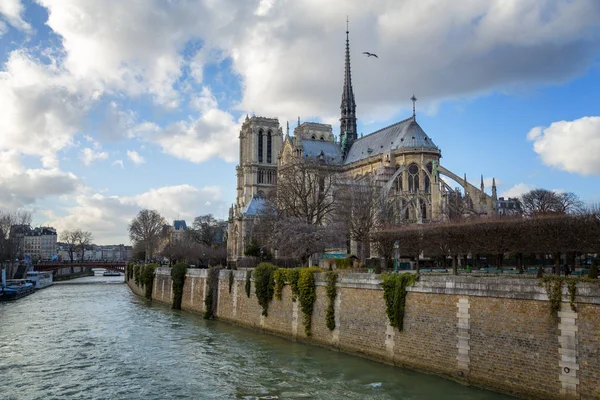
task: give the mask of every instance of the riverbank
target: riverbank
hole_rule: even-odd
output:
[[[305,334],[298,302],[293,301],[289,285],[284,286],[281,300],[274,299],[270,304],[267,317],[263,316],[251,282],[250,297],[245,292],[246,271],[221,270],[219,279],[216,318],[289,338],[332,348],[347,353],[359,355],[390,364],[436,374],[456,381],[526,398],[553,399],[594,399],[600,396],[600,291],[597,284],[582,282],[577,284],[574,302],[576,312],[570,308],[568,290],[564,288],[561,310],[553,315],[545,288],[538,285],[538,280],[518,278],[454,276],[424,276],[407,291],[403,331],[390,327],[379,277],[373,274],[340,274],[334,306],[335,329],[329,330],[326,323],[328,303],[325,275],[316,275],[316,299],[313,310],[311,336]],[[204,313],[204,298],[207,291],[207,270],[189,269],[185,281],[181,309]],[[158,268],[154,279],[152,295],[153,300],[171,304],[173,296],[172,282],[169,268]],[[145,291],[132,280],[127,282],[133,292],[143,297]]]

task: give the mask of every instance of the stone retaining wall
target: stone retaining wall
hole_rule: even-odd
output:
[[[536,279],[518,278],[454,276],[422,276],[418,282],[408,288],[403,332],[391,327],[386,316],[383,294],[378,277],[372,274],[341,274],[338,280],[335,308],[336,327],[332,332],[327,328],[325,319],[327,304],[325,277],[317,275],[317,297],[312,318],[312,337],[306,337],[298,302],[292,302],[290,286],[285,285],[281,300],[272,299],[267,317],[263,316],[252,286],[250,298],[245,293],[245,271],[221,270],[216,318],[240,325],[370,358],[387,363],[436,374],[465,383],[529,398],[550,399],[600,399],[600,289],[597,284],[578,283],[576,300],[577,312],[571,311],[565,288],[562,310],[555,316],[550,315],[548,297]],[[186,277],[181,309],[204,313],[204,296],[206,292],[207,270],[190,269]],[[158,268],[156,274],[152,298],[166,303],[172,302],[172,284],[169,268]],[[229,291],[229,273],[234,273],[234,283]],[[131,279],[129,284],[136,293],[142,294]]]

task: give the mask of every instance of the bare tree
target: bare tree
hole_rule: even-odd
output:
[[[145,261],[147,262],[154,254],[161,240],[166,236],[163,228],[167,221],[155,210],[144,209],[139,212],[137,216],[133,219],[128,228],[129,232],[130,238],[134,243],[141,242],[145,243]]]
[[[24,234],[30,229],[31,219],[31,213],[26,211],[16,211],[0,210],[0,260],[13,260],[16,258],[22,258],[24,250]]]
[[[351,239],[356,241],[359,246],[359,254],[361,262],[364,265],[371,238],[371,234],[377,222],[376,218],[381,214],[381,209],[382,201],[380,197],[380,189],[370,175],[360,180],[350,180],[340,184],[335,194],[338,199],[337,208],[337,220],[345,222]]]
[[[278,178],[276,201],[278,215],[282,217],[300,219],[309,224],[320,225],[325,224],[336,208],[336,198],[333,193],[336,185],[336,175],[337,171],[334,167],[315,161],[300,160],[287,165],[280,170]]]
[[[63,230],[60,235],[60,241],[63,242],[67,249],[71,263],[74,261],[74,255],[77,251],[80,240],[80,236],[81,230]]]
[[[207,215],[202,215],[195,218],[191,229],[188,229],[189,233],[197,243],[202,243],[210,247],[215,245],[220,232],[223,230],[223,221],[215,219],[211,213]]]
[[[557,192],[544,189],[534,189],[522,195],[521,199],[524,215],[531,217],[535,217],[562,214],[566,214],[577,213],[583,208],[583,204],[577,195],[571,192]]]
[[[93,237],[91,232],[83,231],[81,229],[77,229],[79,230],[76,230],[77,234],[77,248],[81,253],[81,261],[83,261],[85,252],[91,245],[93,240]]]

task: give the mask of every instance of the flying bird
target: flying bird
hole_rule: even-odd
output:
[[[368,52],[364,52],[361,54],[366,54],[368,58],[369,57],[373,57],[378,58],[378,56],[376,54]]]

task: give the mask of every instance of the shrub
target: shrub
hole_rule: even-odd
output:
[[[383,280],[381,284],[384,290],[384,297],[386,305],[386,311],[390,325],[399,329],[400,331],[403,330],[403,324],[406,296],[406,287],[412,285],[417,279],[417,275],[408,273],[396,274],[398,273],[387,273],[382,275]]]
[[[328,306],[326,312],[326,325],[330,331],[335,329],[335,300],[337,296],[337,290],[336,285],[338,278],[338,274],[335,272],[328,272],[326,276],[327,280],[327,286],[326,288],[328,300]]]
[[[311,328],[313,308],[316,300],[316,289],[314,275],[315,272],[321,272],[320,268],[312,267],[301,268],[299,272],[299,276],[297,285],[298,289],[298,296],[302,313],[306,336],[311,336]]]
[[[251,292],[251,276],[252,272],[251,270],[247,270],[246,272],[245,287],[245,291],[248,298],[250,298]]]
[[[290,285],[292,293],[292,301],[295,302],[298,296],[299,291],[298,288],[298,284],[300,273],[300,268],[294,268],[292,269],[287,269],[286,271],[286,275],[285,279]]]
[[[142,285],[145,289],[145,299],[151,299],[152,297],[153,286],[155,275],[155,269],[159,266],[156,264],[148,264],[141,267],[140,280]]]
[[[171,270],[172,283],[173,293],[173,300],[172,309],[181,309],[181,305],[186,273],[187,273],[188,265],[184,263],[178,263],[173,266]]]
[[[258,265],[254,272],[255,293],[259,303],[263,310],[261,315],[268,316],[268,305],[272,300],[274,293],[274,287],[275,283],[274,278],[274,274],[277,269],[276,265],[264,262]]]
[[[589,272],[588,273],[588,278],[593,279],[598,279],[598,267],[596,263],[594,263],[590,268]]]
[[[204,319],[213,319],[216,308],[218,301],[218,294],[219,276],[221,268],[220,266],[218,267],[213,267],[208,270],[207,283],[207,292],[205,295],[205,310]]]
[[[142,265],[136,264],[133,269],[134,280],[136,285],[139,286],[140,286],[140,276]]]

